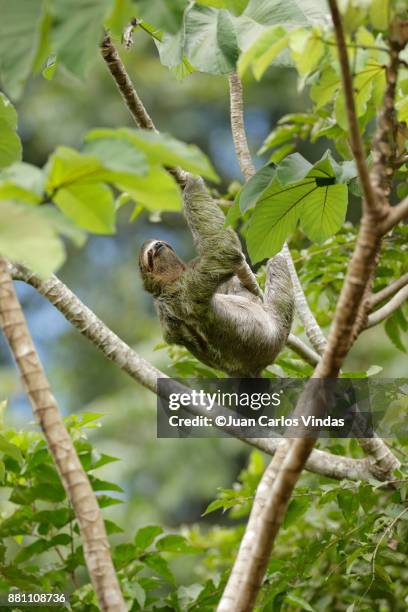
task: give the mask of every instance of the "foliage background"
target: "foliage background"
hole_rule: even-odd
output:
[[[103,414],[102,427],[91,430],[90,436],[97,449],[122,459],[103,468],[99,476],[114,481],[124,489],[115,495],[126,503],[110,508],[109,516],[125,529],[124,533],[111,536],[118,543],[133,537],[137,527],[157,522],[172,529],[199,523],[205,529],[215,524],[238,524],[243,520],[240,514],[232,518],[219,513],[202,516],[218,487],[229,487],[247,463],[249,450],[235,440],[157,440],[155,429],[155,396],[133,383],[113,365],[108,362],[84,339],[35,291],[19,283],[18,289],[35,342],[65,415],[93,411]],[[162,339],[150,297],[142,289],[137,266],[139,245],[148,237],[162,238],[174,245],[181,256],[188,259],[193,256],[192,241],[182,217],[176,213],[164,213],[160,219],[141,214],[135,222],[128,224],[131,208],[125,206],[119,216],[117,232],[114,236],[90,236],[85,246],[79,250],[70,243],[67,262],[58,274],[65,283],[112,329],[143,356],[169,374],[171,361],[166,351],[154,349]],[[196,73],[180,82],[159,63],[154,43],[141,32],[137,32],[134,47],[127,57],[127,64],[147,107],[160,129],[184,141],[197,144],[209,155],[222,179],[222,189],[241,179],[230,132],[227,78]],[[61,71],[51,83],[38,78],[31,81],[22,100],[16,104],[20,119],[19,132],[23,142],[25,161],[41,166],[57,145],[80,146],[85,133],[93,127],[132,126],[132,121],[100,59],[84,83]],[[255,153],[282,114],[305,111],[306,94],[296,93],[296,74],[292,68],[273,67],[259,84],[247,73],[245,82],[246,122],[251,150]],[[348,359],[349,370],[365,371],[371,364],[382,364],[384,378],[405,375],[403,355],[387,338],[381,326],[364,333],[364,340],[354,347]],[[11,398],[5,416],[7,426],[20,428],[31,420],[31,409],[21,387],[4,343],[0,338],[0,395]],[[313,163],[319,159],[329,144],[320,139],[316,144],[301,141],[297,150]],[[175,568],[183,583],[193,579],[193,567],[181,561]],[[358,217],[358,205],[355,199],[347,214],[352,221]],[[300,249],[305,245],[296,235],[291,245]],[[7,511],[8,503],[4,498],[0,503],[0,510]],[[312,482],[312,476],[304,476],[304,482]],[[284,540],[281,551],[289,545]],[[308,527],[313,529],[313,516]]]

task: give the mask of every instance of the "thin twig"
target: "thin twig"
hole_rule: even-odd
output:
[[[383,289],[371,295],[369,305],[370,309],[372,309],[377,305],[386,299],[393,296],[397,291],[408,284],[408,272],[399,278],[394,281],[389,285]]]
[[[386,304],[368,316],[367,323],[365,327],[366,329],[370,328],[379,324],[389,317],[404,304],[405,301],[408,300],[408,285],[399,290]]]
[[[308,363],[313,366],[316,366],[320,359],[320,355],[303,342],[300,338],[292,334],[288,336],[287,346],[300,356]]]
[[[397,205],[390,208],[387,216],[381,225],[381,231],[383,234],[387,233],[395,226],[400,222],[407,218],[408,218],[408,197],[407,197]]]

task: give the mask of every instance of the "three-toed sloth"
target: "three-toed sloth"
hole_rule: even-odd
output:
[[[294,305],[292,285],[288,268],[285,260],[280,254],[269,260],[267,264],[265,289],[263,299],[254,295],[241,284],[235,274],[244,257],[238,237],[232,228],[226,227],[224,215],[209,194],[201,178],[189,176],[184,191],[184,212],[198,252],[198,257],[188,264],[180,259],[170,245],[160,240],[148,240],[141,247],[139,262],[144,288],[154,296],[166,343],[184,345],[190,352],[205,364],[223,371],[234,377],[257,377],[264,368],[272,363],[286,343],[292,324]]]

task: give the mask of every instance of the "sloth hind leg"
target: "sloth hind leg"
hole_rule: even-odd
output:
[[[279,254],[267,261],[265,290],[264,293],[264,308],[273,321],[283,344],[285,344],[292,325],[294,310],[294,302],[293,289],[289,271],[285,258]]]

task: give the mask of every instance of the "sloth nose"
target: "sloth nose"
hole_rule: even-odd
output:
[[[163,242],[161,242],[157,241],[153,246],[153,250],[154,254],[158,254],[163,247],[164,249],[164,245],[165,246]]]

